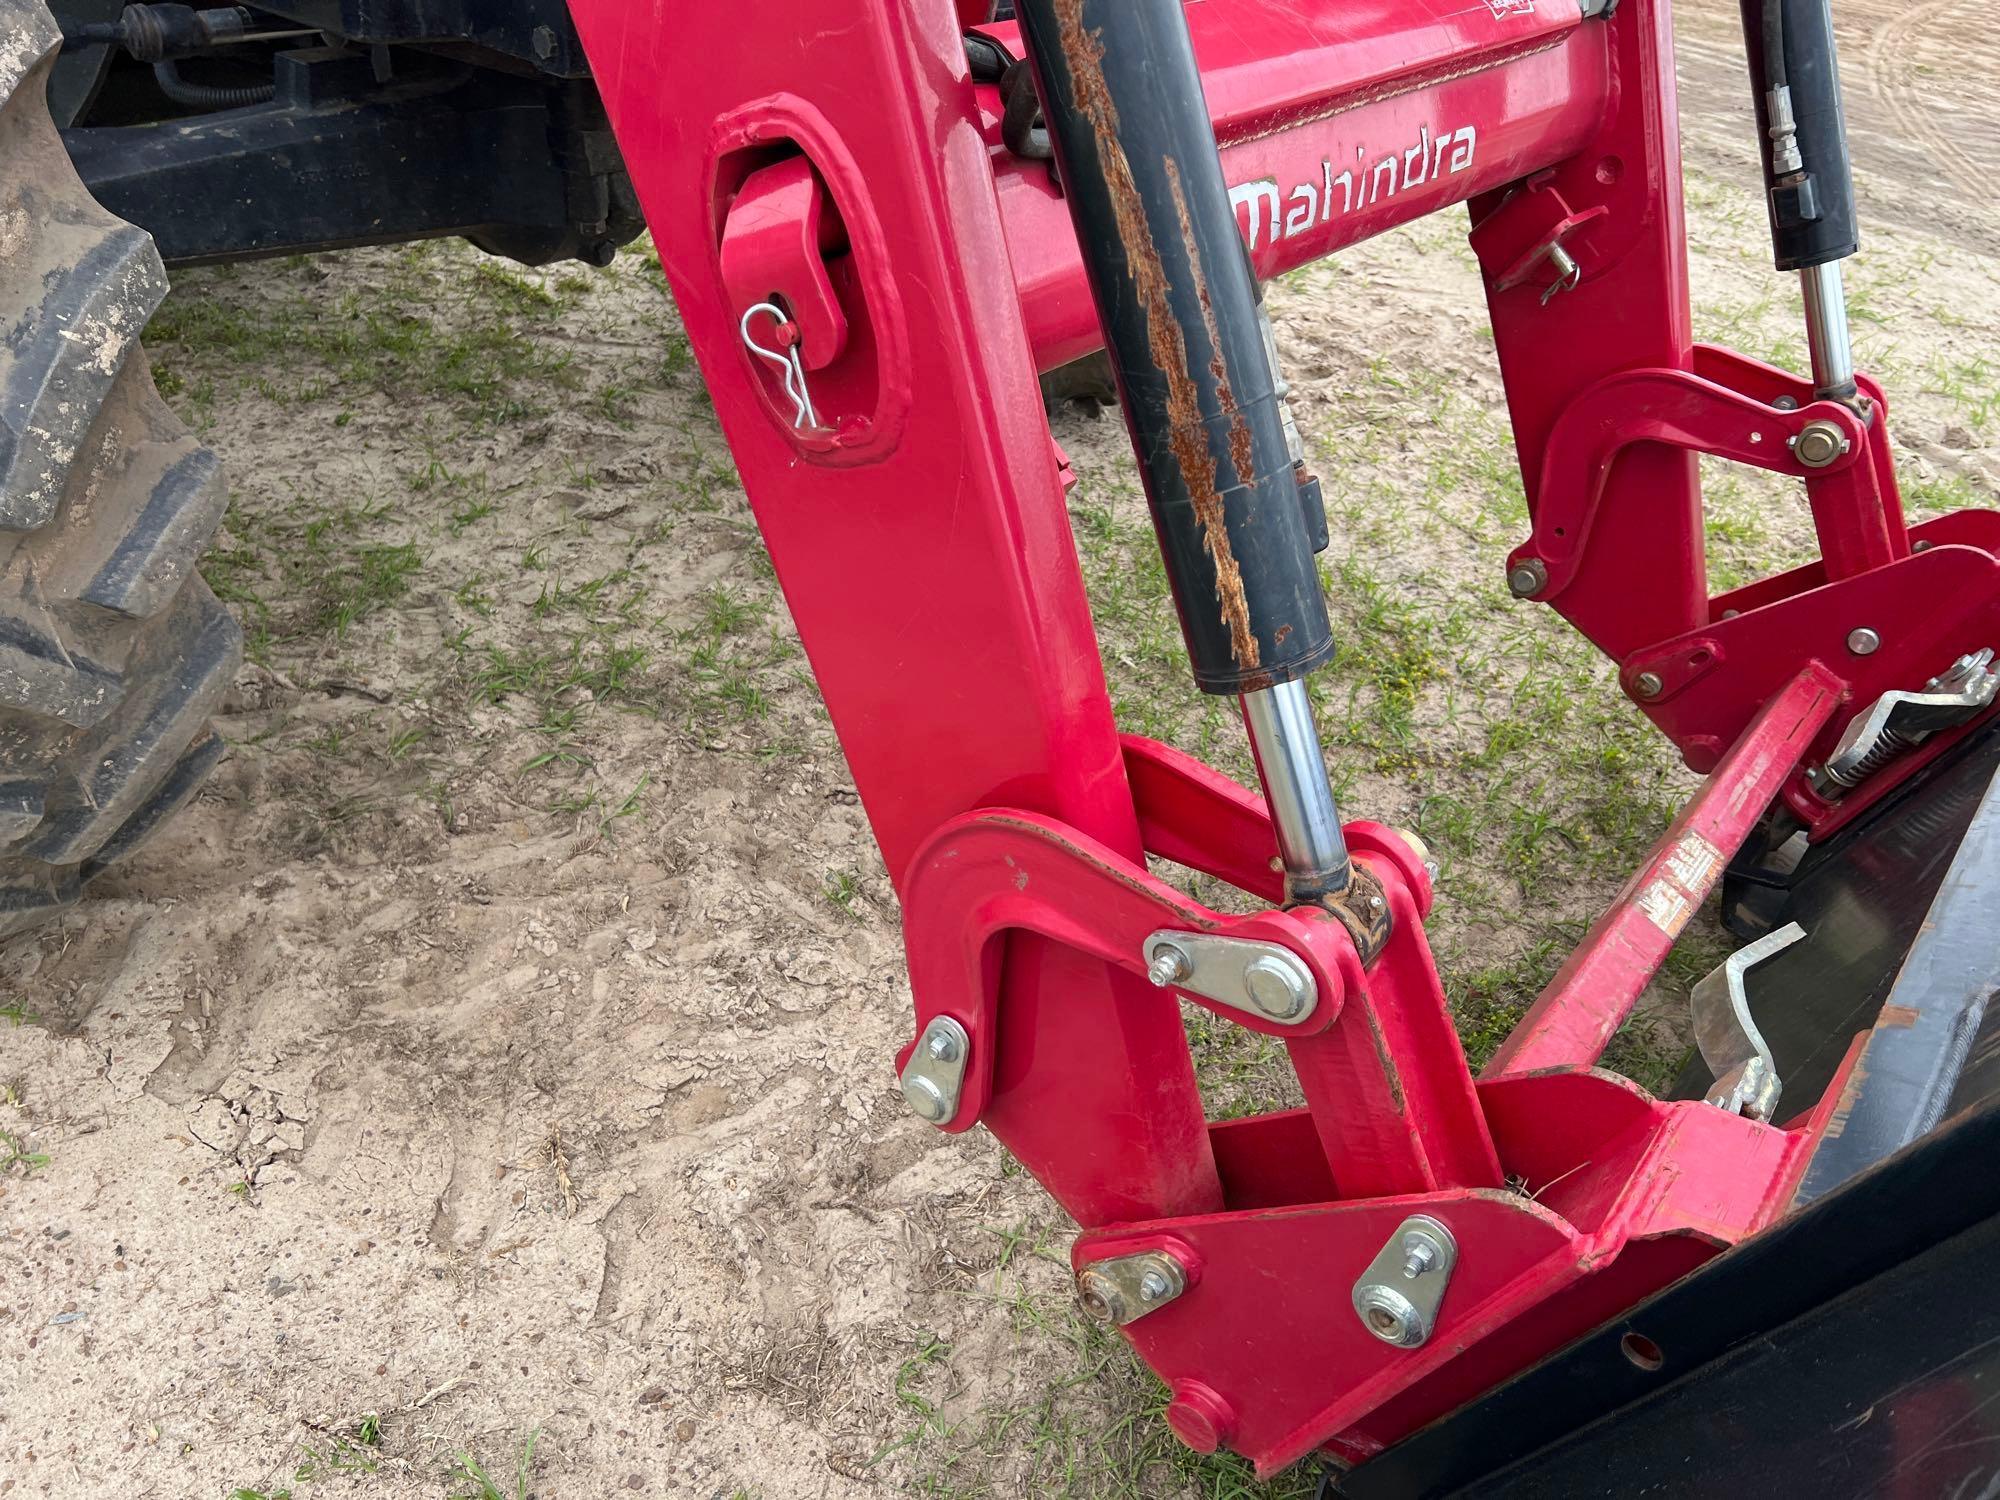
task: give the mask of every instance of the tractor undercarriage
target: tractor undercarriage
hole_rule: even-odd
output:
[[[1776,1225],[1936,1125],[1962,1083],[1994,972],[1984,771],[1959,776],[1968,837],[1933,833],[1922,937],[1877,944],[1861,977],[1853,927],[1812,902],[1811,863],[1950,756],[1987,716],[2000,623],[2000,515],[1972,510],[1905,525],[1880,387],[1852,368],[1838,271],[1855,238],[1825,7],[1784,0],[1790,85],[1772,84],[1758,4],[1745,7],[1781,268],[1801,271],[1814,369],[1803,376],[1691,340],[1669,15],[1660,1],[1490,0],[1485,6],[1032,0],[970,37],[945,5],[861,7],[820,28],[780,0],[701,9],[659,30],[607,0],[583,0],[577,18],[669,278],[903,907],[917,1026],[896,1064],[911,1107],[941,1130],[990,1129],[1083,1226],[1072,1255],[1086,1309],[1121,1327],[1170,1390],[1169,1424],[1192,1447],[1242,1451],[1266,1474],[1316,1451],[1362,1463]],[[1513,593],[1554,607],[1618,662],[1624,691],[1709,779],[1482,1074],[1468,1070],[1424,936],[1434,874],[1420,841],[1388,827],[1338,821],[1302,680],[1332,647],[1313,551],[1326,543],[1318,486],[1283,404],[1254,282],[1455,202],[1468,201],[1533,524],[1506,564]],[[1035,374],[1108,343],[1199,685],[1241,698],[1264,796],[1112,722]],[[1748,845],[1730,880],[1770,933],[1696,993],[1705,1071],[1692,1097],[1663,1101],[1594,1066],[1673,943]],[[1697,456],[1753,465],[1800,481],[1823,554],[1813,564],[1710,597]],[[1219,1123],[1204,1119],[1176,996],[1285,1042],[1307,1107]],[[1814,971],[1864,978],[1805,1088],[1744,1007]],[[1150,855],[1214,876],[1264,904],[1248,917],[1206,909],[1148,869]],[[1624,1346],[1628,1370],[1672,1369],[1670,1329]]]

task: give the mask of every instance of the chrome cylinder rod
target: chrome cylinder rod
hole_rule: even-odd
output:
[[[1836,260],[1803,269],[1801,278],[1809,352],[1816,395],[1824,399],[1843,399],[1855,393],[1855,373],[1841,262]]]
[[[1350,876],[1349,857],[1305,682],[1297,679],[1242,695],[1247,729],[1275,829],[1290,901],[1307,901],[1346,889]]]

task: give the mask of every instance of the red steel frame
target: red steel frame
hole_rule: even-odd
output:
[[[1227,171],[1259,270],[1274,273],[1448,204],[1468,199],[1531,508],[1544,597],[1619,661],[1627,689],[1661,678],[1643,708],[1711,781],[1479,1080],[1467,1071],[1423,936],[1430,882],[1407,841],[1371,824],[1350,825],[1350,845],[1389,899],[1394,936],[1366,967],[1342,926],[1315,909],[1284,910],[1262,801],[1202,765],[1114,726],[1035,374],[1099,342],[1078,253],[1048,168],[1004,150],[997,89],[973,84],[951,0],[839,7],[774,0],[675,9],[572,0],[680,311],[903,907],[918,1024],[950,1014],[972,1038],[964,1096],[949,1129],[991,1129],[1082,1225],[1076,1264],[1166,1246],[1188,1269],[1189,1291],[1126,1329],[1174,1394],[1168,1420],[1195,1447],[1235,1447],[1267,1472],[1316,1449],[1361,1458],[1481,1391],[1782,1214],[1826,1108],[1779,1129],[1693,1102],[1663,1103],[1593,1065],[1680,928],[1775,795],[1817,830],[1837,826],[1895,778],[1824,804],[1802,780],[1857,707],[2000,635],[2000,518],[1972,511],[1904,527],[1879,402],[1869,423],[1789,374],[1691,342],[1670,31],[1664,0],[1624,0],[1610,19],[1583,19],[1574,0],[1206,0],[1187,11]],[[1300,1027],[1229,1018],[1285,1037],[1308,1107],[1213,1125],[1205,1120],[1175,998],[1144,979],[1141,942],[1159,927],[1254,936],[1290,947],[1314,973],[1322,1003]],[[1711,452],[1805,479],[1824,559],[1712,600],[1708,597],[1695,453]],[[1433,1340],[1416,1350],[1376,1342],[1348,1307],[1348,1288],[1402,1218],[1419,1210],[1447,1221],[1463,1250]],[[774,369],[744,349],[740,320],[775,296],[808,376],[818,424],[799,430]],[[1272,905],[1241,919],[1207,910],[1148,872],[1148,853],[1211,873]],[[1851,451],[1818,472],[1799,467],[1784,441],[1812,419],[1837,423]],[[1544,302],[1547,248],[1560,243],[1583,267],[1579,285]],[[1882,637],[1875,655],[1850,655],[1845,634],[1864,624]],[[1018,56],[1005,25],[980,28]]]

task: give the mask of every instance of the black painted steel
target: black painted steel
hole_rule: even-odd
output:
[[[571,257],[602,264],[644,224],[602,106],[590,82],[508,75],[403,50],[386,84],[368,54],[309,48],[275,58],[276,96],[269,104],[138,126],[86,127],[64,131],[64,143],[87,186],[104,206],[150,231],[170,266],[461,234],[487,250],[533,264]]]
[[[333,35],[366,44],[454,44],[513,59],[540,72],[562,77],[583,78],[589,70],[566,0],[259,0],[257,10]]]
[[[1988,776],[1985,790],[1841,1094],[1835,1125],[1816,1151],[1798,1193],[1799,1202],[1812,1201],[1934,1127],[1952,1109],[1975,1103],[2000,1080],[2000,1014],[1990,1013],[1989,1002],[2000,985],[2000,781]],[[1922,819],[1907,816],[1901,826],[1906,831],[1923,828]]]
[[[1209,693],[1241,693],[1299,678],[1331,655],[1332,639],[1298,487],[1286,448],[1273,371],[1262,345],[1254,283],[1228,196],[1182,8],[1176,0],[1021,0],[1017,9],[1114,368],[1198,685]]]
[[[1570,1497],[1756,1495],[1927,1499],[2000,1493],[2000,1194],[2000,1108],[1989,1103],[1964,1114],[1482,1399],[1442,1419],[1371,1462],[1330,1482],[1328,1492],[1355,1500],[1566,1500]],[[1629,1335],[1656,1345],[1662,1364],[1650,1371],[1627,1354]]]
[[[1824,847],[1813,851],[1784,879],[1760,890],[1759,928],[1797,920],[1808,937],[1756,969],[1748,980],[1752,1014],[1774,1054],[1786,1111],[1803,1110],[1822,1095],[1857,1035],[1873,1030],[1867,1059],[1843,1104],[1842,1129],[1824,1148],[1807,1183],[1810,1194],[1897,1148],[1944,1114],[2000,1092],[2000,1016],[1982,1004],[2000,970],[2000,858],[1986,805],[2000,769],[2000,723],[1989,725]],[[1703,1094],[1710,1079],[1697,1058],[1674,1091],[1683,1098]]]

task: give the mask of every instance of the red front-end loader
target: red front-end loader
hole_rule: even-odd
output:
[[[1078,1222],[1073,1269],[1084,1308],[1120,1329],[1172,1393],[1166,1421],[1189,1446],[1244,1453],[1266,1474],[1318,1453],[1343,1493],[1988,1495],[2000,1470],[2000,1300],[1987,1266],[2000,1234],[2000,1051],[1986,1005],[2000,971],[1999,513],[1966,509],[1909,525],[1898,493],[1885,391],[1854,365],[1840,268],[1859,243],[1828,0],[1742,0],[1776,267],[1799,283],[1812,368],[1798,373],[1692,340],[1672,41],[1666,0],[1026,0],[1005,20],[981,2],[445,5],[427,31],[397,7],[298,2],[253,8],[356,43],[290,71],[365,92],[398,46],[477,63],[531,9],[521,69],[579,85],[546,100],[566,204],[531,233],[487,204],[394,232],[471,234],[520,257],[608,257],[644,215],[903,908],[916,1023],[894,1066],[910,1108],[942,1132],[989,1129]],[[1522,607],[1551,606],[1617,662],[1619,686],[1707,781],[1486,1067],[1469,1070],[1425,936],[1436,870],[1416,836],[1339,814],[1304,681],[1335,650],[1318,563],[1339,466],[1308,472],[1258,282],[1457,203],[1467,204],[1532,523],[1504,567]],[[1113,722],[1037,375],[1106,349],[1199,687],[1239,701],[1260,791]],[[1656,1098],[1598,1061],[1685,926],[1716,894],[1743,946],[1693,992],[1701,1066],[1678,1098]],[[1703,455],[1788,477],[1809,505],[1821,555],[1799,568],[1710,595],[1699,468]],[[1222,1122],[1204,1117],[1180,1003],[1283,1043],[1306,1105]],[[86,129],[70,139],[83,178],[144,223],[145,163]],[[1192,900],[1148,861],[1175,861],[1244,893],[1234,915]],[[229,252],[161,205],[187,260]],[[226,101],[274,133],[271,97]],[[176,169],[216,171],[205,135]],[[249,253],[298,247],[273,226]]]

